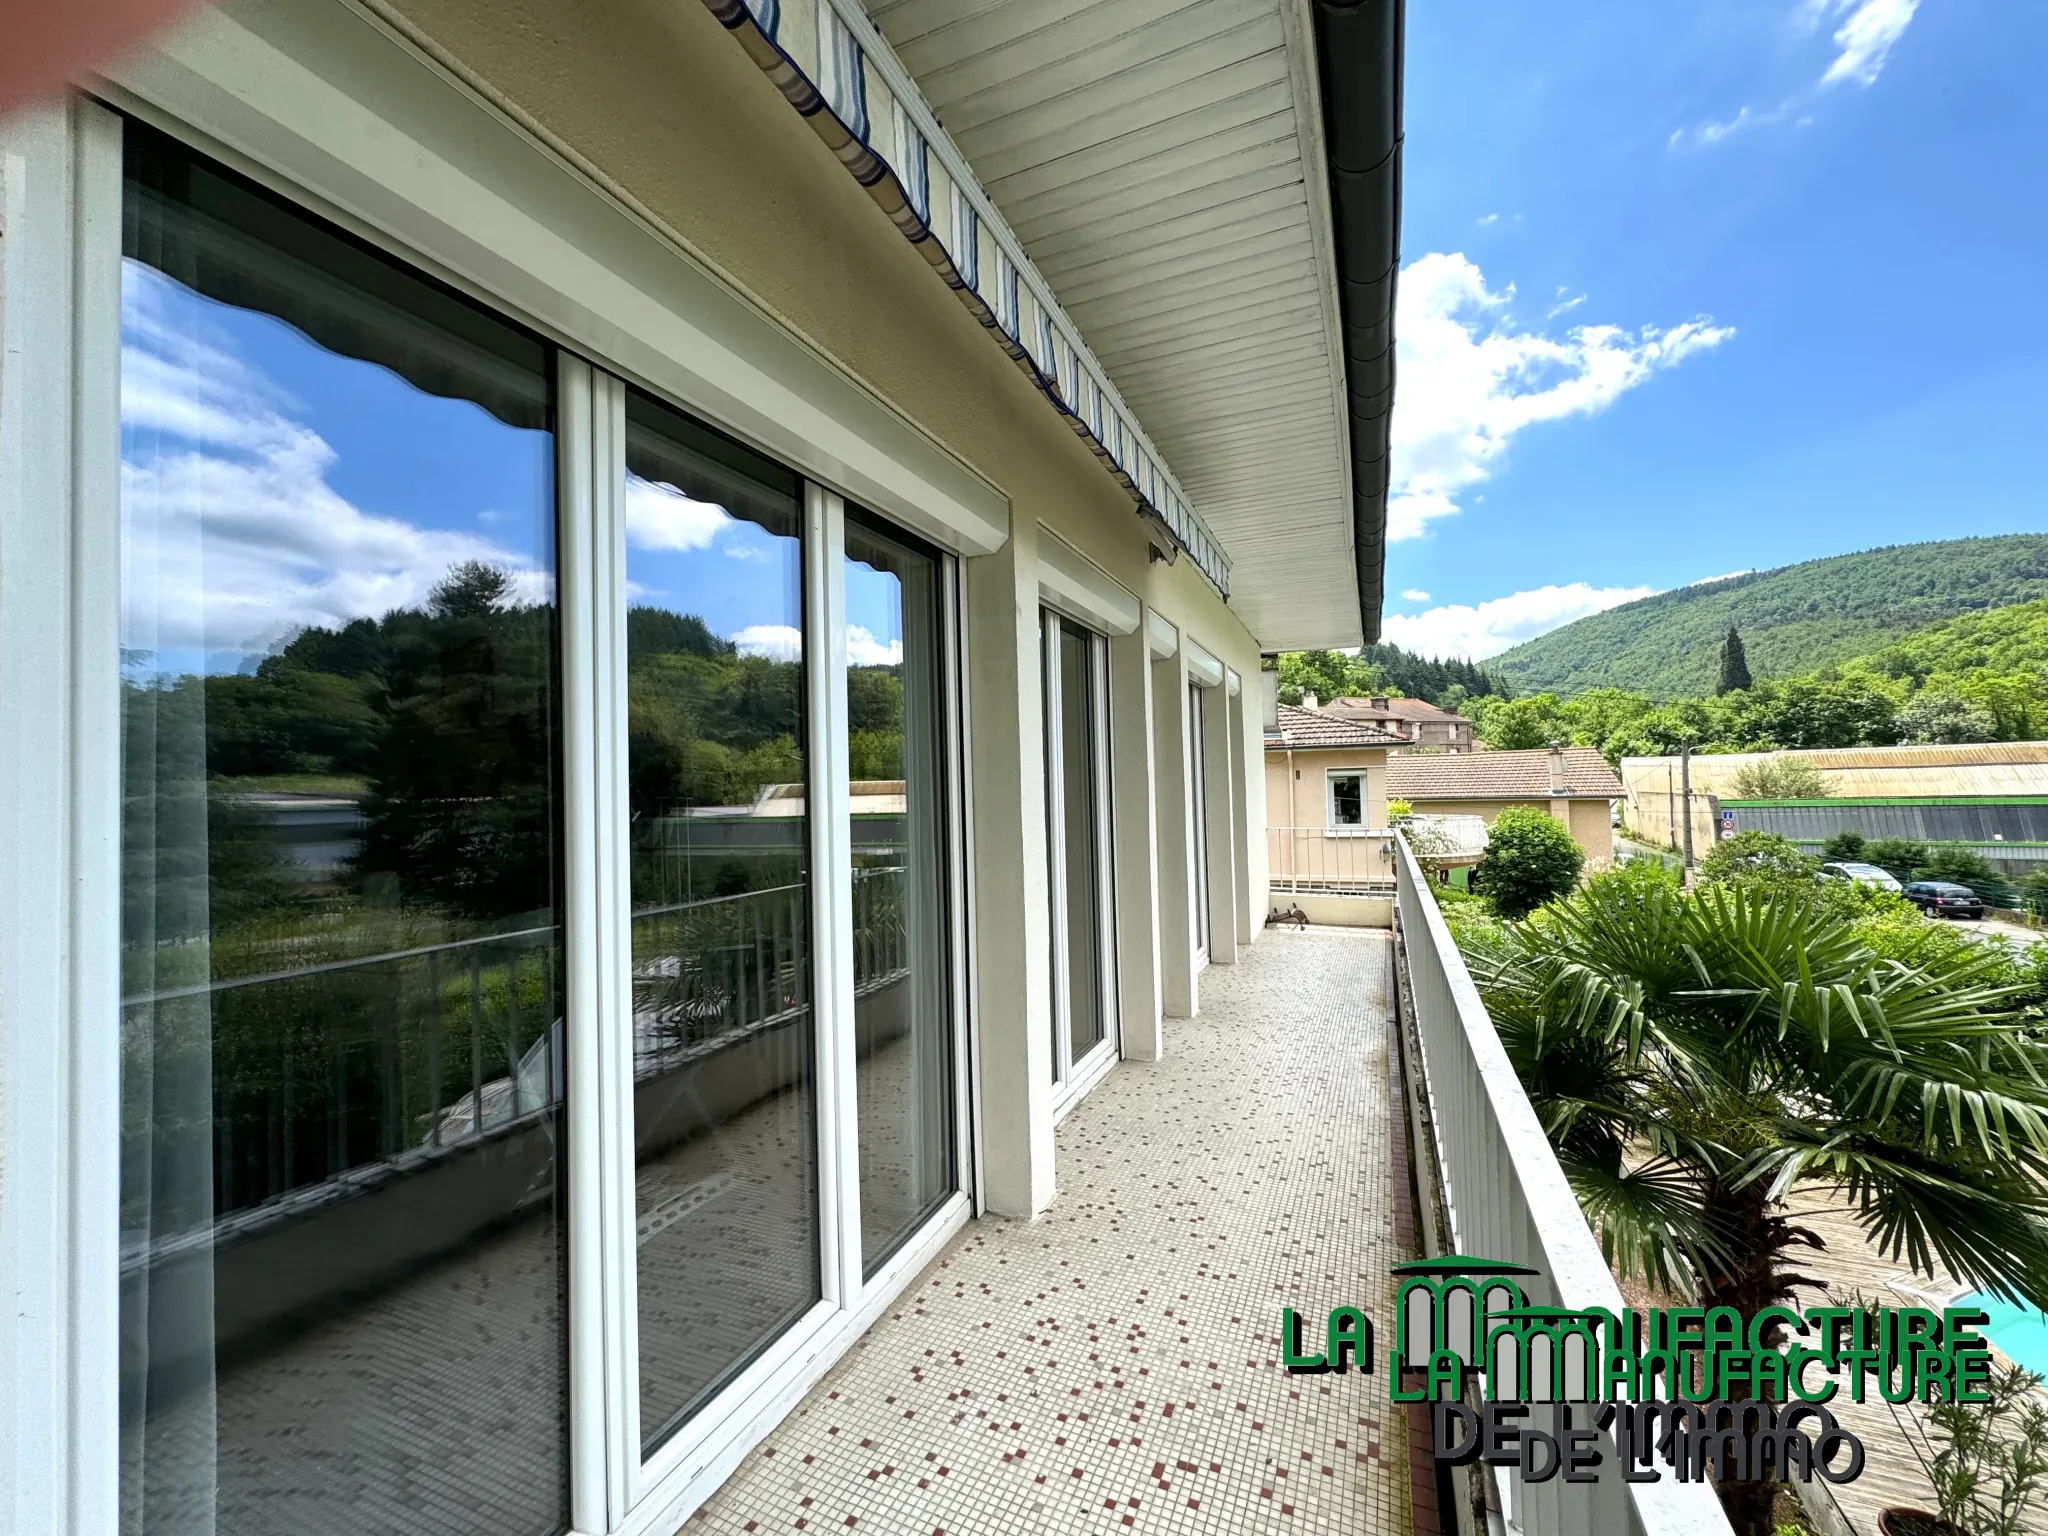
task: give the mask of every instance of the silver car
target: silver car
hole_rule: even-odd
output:
[[[1842,879],[1873,885],[1894,892],[1899,892],[1903,889],[1896,877],[1881,867],[1863,862],[1844,861],[1825,863],[1819,872],[1823,878]]]

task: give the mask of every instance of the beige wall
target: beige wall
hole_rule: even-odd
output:
[[[378,0],[421,46],[576,160],[715,272],[1000,491],[1010,501],[1011,543],[997,554],[967,561],[970,766],[985,1199],[998,1212],[1033,1215],[1053,1200],[1044,816],[1036,622],[1038,542],[1048,528],[1243,678],[1257,679],[1259,645],[1189,560],[1157,563],[1129,498],[698,0]],[[1159,1015],[1197,1012],[1199,980],[1173,945],[1188,930],[1185,816],[1185,754],[1160,684],[1185,675],[1181,662],[1148,664],[1137,647],[1118,646],[1112,683],[1120,890],[1118,927],[1128,1053],[1144,1059],[1160,1051]],[[1212,899],[1221,952],[1233,952],[1240,914],[1265,911],[1264,795],[1256,711],[1214,709],[1210,726],[1232,767],[1209,780],[1228,840],[1211,862]],[[1160,817],[1149,838],[1129,820],[1149,776]],[[1151,955],[1133,947],[1151,912],[1167,943]],[[1153,859],[1133,864],[1149,840]]]
[[[1386,827],[1386,748],[1350,748],[1317,750],[1265,751],[1265,825],[1269,828],[1324,827],[1328,822],[1326,772],[1335,769],[1363,769],[1367,773],[1366,826],[1373,828]]]
[[[1612,861],[1614,848],[1609,800],[1553,800],[1543,798],[1522,800],[1419,800],[1412,802],[1417,813],[1481,816],[1489,825],[1502,810],[1515,806],[1545,811],[1563,821],[1593,869],[1606,868]]]
[[[1366,776],[1365,825],[1381,830],[1386,827],[1386,748],[1348,748],[1265,752],[1265,841],[1271,889],[1278,894],[1303,882],[1346,885],[1386,883],[1394,877],[1386,838],[1328,837],[1327,772],[1355,768]]]

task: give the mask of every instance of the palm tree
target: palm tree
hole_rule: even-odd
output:
[[[1836,1192],[1879,1249],[1925,1273],[1935,1259],[1970,1285],[2048,1305],[2048,1046],[2011,1006],[2020,989],[2002,984],[2004,958],[1989,946],[1926,956],[1918,966],[1881,958],[1858,940],[1852,927],[1791,897],[1722,887],[1689,896],[1664,879],[1617,873],[1511,927],[1471,934],[1470,969],[1609,1261],[1620,1271],[1748,1315],[1820,1283],[1797,1272],[1795,1251],[1824,1245],[1785,1211],[1786,1197],[1798,1187]],[[1771,1484],[1759,1482],[1725,1485],[1720,1496],[1738,1536],[1771,1536]]]

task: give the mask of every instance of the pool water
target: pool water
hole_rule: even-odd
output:
[[[1993,1295],[1973,1292],[1957,1298],[1949,1306],[1978,1308],[1988,1315],[1989,1322],[1980,1330],[2002,1351],[2025,1370],[2048,1377],[2048,1315],[2030,1305],[2003,1300]]]

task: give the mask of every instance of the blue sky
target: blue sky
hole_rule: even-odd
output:
[[[553,590],[553,442],[547,433],[510,427],[471,403],[425,394],[388,369],[327,351],[281,320],[207,299],[132,260],[125,268],[123,329],[124,647],[150,655],[131,672],[242,671],[307,626],[333,626],[419,604],[455,563],[479,558],[511,571],[523,596],[541,600]],[[795,543],[670,487],[632,481],[627,496],[628,579],[636,600],[695,614],[746,650],[794,658],[800,619]],[[902,629],[897,578],[848,563],[849,658],[868,665],[901,660]]]
[[[1387,638],[1425,650],[1483,655],[1613,601],[1723,573],[1901,541],[2048,528],[2041,460],[2048,435],[2048,180],[2040,169],[2048,118],[2039,65],[2048,55],[2048,5],[2001,0],[1589,0],[1563,7],[1524,0],[1438,0],[1409,7],[1400,360]]]

